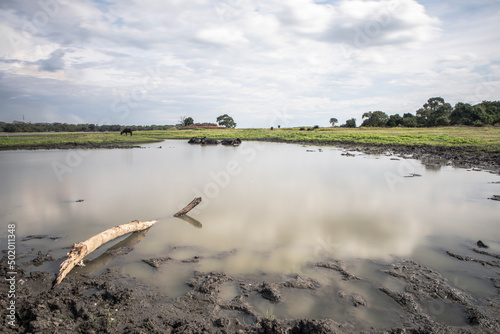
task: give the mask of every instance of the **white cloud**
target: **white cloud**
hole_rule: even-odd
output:
[[[199,31],[196,36],[200,41],[216,44],[223,45],[231,47],[238,47],[238,44],[244,43],[248,42],[243,33],[237,29],[223,28],[207,28]]]
[[[1,95],[0,120],[11,121],[17,117],[16,109],[32,117],[32,121],[69,121],[68,107],[86,123],[101,118],[124,124],[158,124],[158,119],[178,119],[180,114],[192,116],[195,120],[212,121],[222,113],[230,113],[240,126],[267,126],[277,111],[286,110],[290,126],[310,123],[328,125],[329,117],[337,117],[341,122],[370,110],[383,110],[390,114],[415,111],[430,97],[440,95],[455,103],[466,97],[472,101],[479,85],[486,85],[490,100],[499,99],[498,69],[500,65],[498,33],[500,26],[494,13],[500,8],[500,3],[476,5],[463,2],[422,4],[414,0],[386,0],[376,1],[344,0],[315,2],[311,0],[227,0],[147,1],[129,0],[106,2],[86,0],[65,2],[47,13],[38,2],[22,1],[0,3],[0,88],[4,90]],[[9,97],[25,95],[38,99],[37,105],[25,99]],[[94,105],[92,112],[84,103]],[[38,110],[52,110],[45,114]]]

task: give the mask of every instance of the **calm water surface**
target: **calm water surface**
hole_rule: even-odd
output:
[[[299,273],[313,277],[324,284],[343,285],[318,272],[306,272],[305,263],[332,258],[345,260],[354,274],[382,282],[385,278],[377,263],[399,257],[414,259],[439,271],[454,284],[480,297],[496,292],[480,275],[462,270],[443,250],[461,253],[470,249],[479,238],[491,246],[491,252],[500,252],[500,203],[487,198],[500,193],[499,175],[449,167],[427,167],[417,160],[358,154],[346,157],[339,148],[267,143],[245,142],[239,147],[189,145],[184,141],[170,140],[139,149],[22,151],[0,152],[0,216],[3,223],[16,223],[19,241],[24,236],[41,234],[59,237],[56,241],[47,238],[25,241],[18,245],[20,252],[28,252],[33,246],[36,250],[49,251],[55,258],[64,257],[68,247],[110,227],[136,219],[145,220],[160,218],[160,222],[144,235],[133,237],[134,249],[131,253],[115,258],[104,256],[101,270],[111,264],[119,264],[124,272],[158,286],[171,296],[181,295],[189,289],[183,284],[193,271],[221,270],[234,275]],[[312,316],[325,317],[346,312],[329,302],[331,297],[313,298],[304,292],[288,296],[289,304],[272,306],[276,316]],[[200,255],[199,263],[167,264],[155,271],[140,259],[167,255],[178,260],[188,260]],[[190,213],[188,221],[169,217],[197,196],[204,198],[202,204]],[[370,311],[356,315],[373,323],[382,318],[387,306],[382,299]],[[357,287],[369,298],[376,298],[373,287],[360,282]],[[271,306],[267,300],[254,300],[254,306],[265,312]],[[60,261],[46,263],[38,269],[56,272]],[[238,294],[236,287],[229,284],[222,290],[228,297]],[[96,258],[107,249],[107,245],[90,257]]]

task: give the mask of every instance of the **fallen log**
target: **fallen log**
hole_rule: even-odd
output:
[[[83,266],[81,262],[80,265],[73,268],[71,272],[78,274],[86,274],[90,275],[104,268],[112,262],[117,256],[124,255],[130,252],[134,249],[134,245],[138,244],[146,235],[150,229],[145,229],[147,230],[137,231],[132,233],[126,238],[115,244],[108,249],[102,254],[95,258],[89,261],[83,260]]]
[[[68,254],[68,258],[62,263],[61,263],[59,272],[55,280],[53,281],[52,288],[59,284],[74,267],[81,262],[84,258],[102,245],[108,242],[126,234],[147,229],[153,226],[159,220],[141,221],[135,220],[135,221],[110,228],[82,242],[75,244],[72,249]],[[184,215],[201,202],[201,197],[196,198],[184,208],[175,214],[174,217],[178,217]]]

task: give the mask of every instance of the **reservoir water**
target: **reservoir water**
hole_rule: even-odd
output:
[[[354,274],[369,278],[372,283],[360,282],[357,287],[375,307],[356,316],[378,325],[390,324],[387,301],[378,298],[376,286],[387,281],[379,266],[398,258],[412,259],[438,271],[454,285],[481,299],[496,293],[487,278],[491,269],[479,267],[474,271],[462,269],[461,262],[447,255],[446,250],[467,255],[478,239],[488,244],[492,253],[500,253],[500,203],[489,198],[500,193],[499,176],[485,171],[471,171],[446,166],[426,165],[417,160],[389,155],[374,156],[353,152],[349,154],[338,148],[244,141],[239,147],[190,145],[185,141],[169,140],[133,149],[96,150],[0,151],[0,218],[5,228],[8,223],[16,223],[19,257],[29,259],[31,250],[48,252],[57,260],[32,269],[56,272],[69,247],[113,226],[135,220],[161,219],[147,232],[128,240],[134,248],[128,254],[115,257],[106,255],[94,271],[101,271],[112,265],[120,265],[123,274],[137,277],[159,288],[171,297],[180,296],[190,289],[184,282],[195,271],[223,271],[231,275],[278,275],[295,272],[336,288],[344,284],[321,271],[313,270],[307,264],[331,259],[343,260]],[[254,300],[254,306],[265,314],[270,307],[277,317],[350,317],[330,296],[315,296],[300,293],[287,296],[289,303],[275,305],[264,299]],[[195,197],[203,197],[203,202],[184,219],[169,217]],[[141,259],[169,256],[177,261],[155,270]],[[111,245],[125,241],[125,236],[91,254],[90,259],[99,258]],[[229,297],[238,294],[237,284],[228,284],[222,292]],[[460,316],[451,312],[451,319],[439,318],[443,322],[461,324]],[[21,241],[29,235],[48,236]]]

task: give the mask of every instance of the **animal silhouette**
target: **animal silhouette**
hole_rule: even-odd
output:
[[[130,128],[126,128],[122,130],[120,134],[123,135],[125,132],[126,137],[129,132],[132,137],[132,129]]]

